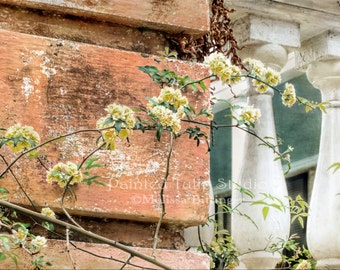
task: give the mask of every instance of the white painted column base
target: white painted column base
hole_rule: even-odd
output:
[[[252,269],[256,270],[261,269],[274,269],[273,266],[274,266],[281,261],[281,257],[280,254],[276,253],[272,253],[264,251],[255,251],[257,252],[253,252],[239,256],[239,260],[243,262],[244,267],[242,268],[237,268],[240,269]],[[241,265],[238,267],[242,267]]]
[[[326,259],[322,259],[317,261],[317,264],[316,269],[330,269],[328,270],[340,269],[340,259],[338,258],[330,258]]]

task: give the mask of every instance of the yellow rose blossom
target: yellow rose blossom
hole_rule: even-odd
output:
[[[248,66],[248,67],[252,73],[254,73],[258,76],[262,76],[264,74],[265,70],[264,64],[260,61],[255,59],[247,58],[243,61],[244,66],[245,65]]]
[[[265,80],[264,81],[272,86],[276,86],[277,84],[281,82],[281,75],[276,71],[271,68],[266,68],[264,76],[265,76]]]
[[[126,123],[128,128],[133,128],[135,124],[134,114],[133,110],[128,107],[124,105],[116,104],[109,104],[105,110],[107,111],[114,121],[120,120]],[[109,124],[112,125],[112,124],[113,123]]]
[[[256,90],[260,93],[266,93],[269,88],[268,84],[271,86],[276,86],[277,84],[281,82],[281,78],[280,73],[269,67],[267,69],[262,62],[258,60],[248,58],[243,61],[243,62],[248,68],[251,75],[255,77],[256,78],[252,80],[253,85],[256,86]]]
[[[105,110],[109,113],[106,117],[102,117],[97,121],[96,125],[98,129],[103,129],[101,132],[102,133],[102,137],[105,143],[105,148],[110,150],[114,150],[116,145],[116,141],[118,138],[125,139],[132,134],[135,123],[134,113],[132,109],[124,105],[116,104],[109,104]],[[121,121],[121,128],[118,133],[114,127],[116,121]],[[109,129],[104,129],[109,127],[113,127]]]
[[[105,148],[110,150],[114,150],[116,145],[117,135],[117,134],[116,130],[112,128],[112,129],[103,130],[102,132],[102,136],[105,142]]]
[[[217,74],[221,74],[222,70],[226,67],[225,56],[221,53],[215,52],[209,55],[210,56],[205,57],[204,63],[208,65],[213,73]]]
[[[56,216],[54,212],[51,208],[47,207],[44,207],[43,209],[42,207],[41,214],[51,218],[56,218]]]
[[[161,91],[159,97],[157,98],[158,102],[167,102],[170,104],[174,106],[175,110],[176,110],[182,106],[184,106],[188,105],[188,101],[186,97],[182,95],[182,93],[180,89],[175,89],[171,87],[164,87]]]
[[[10,140],[6,143],[11,149],[13,152],[17,152],[24,151],[33,147],[39,144],[40,142],[40,137],[38,133],[30,126],[21,126],[21,124],[17,124],[15,125],[10,127],[5,134],[5,138]]]
[[[294,85],[289,83],[286,83],[285,85],[285,89],[282,95],[282,103],[286,106],[291,107],[294,103],[295,105],[296,99],[296,95]]]
[[[233,74],[231,78],[230,79],[229,85],[230,83],[231,85],[236,83],[240,81],[241,79],[241,71],[237,66],[233,66],[231,67],[232,71],[232,75]]]
[[[40,249],[46,246],[47,240],[45,237],[41,236],[37,236],[33,239],[32,239],[31,243],[36,249]]]
[[[119,133],[118,132],[118,137],[121,139],[126,139],[132,134],[132,130],[128,129],[121,129]]]
[[[74,184],[82,181],[83,177],[81,173],[78,169],[77,165],[71,162],[67,162],[67,164],[61,163],[56,164],[48,173],[47,176],[47,182],[51,183],[53,182],[57,182],[57,184],[61,187],[65,187],[70,178],[72,177],[72,179],[69,185],[73,185]]]
[[[177,133],[181,130],[181,120],[185,115],[185,109],[189,104],[188,99],[183,95],[181,90],[173,87],[165,86],[167,87],[162,88],[158,97],[154,97],[150,99],[148,105],[147,103],[147,108],[149,115],[158,120],[163,127],[170,128],[172,132]]]
[[[311,263],[306,260],[302,260],[297,266],[295,269],[304,270],[310,270],[312,266],[311,267]]]
[[[169,109],[163,106],[159,105],[154,107],[150,110],[150,114],[158,119],[159,119],[161,125],[165,127],[170,127],[174,133],[178,133],[179,132],[181,127],[180,123],[180,119],[178,117],[176,113],[174,113]]]
[[[28,230],[24,228],[20,227],[16,232],[15,230],[13,234],[14,236],[14,237],[18,239],[21,242],[25,241],[28,234]]]
[[[268,91],[269,87],[269,86],[259,81],[254,79],[253,81],[253,85],[256,87],[256,91],[260,93],[266,93]]]
[[[176,114],[178,119],[180,119],[184,118],[185,114],[184,110],[184,106],[180,106],[182,107],[179,107]]]
[[[218,77],[219,77],[223,84],[227,84],[231,85],[236,83],[240,81],[241,79],[241,70],[236,66],[229,64],[226,60],[224,55],[216,52],[206,57],[204,63],[208,65],[213,73]]]
[[[247,122],[252,124],[260,118],[261,114],[260,110],[253,107],[253,105],[249,106],[247,106],[243,108],[240,114],[240,117]]]

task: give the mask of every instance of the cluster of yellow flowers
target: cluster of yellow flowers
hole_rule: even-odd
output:
[[[103,139],[106,143],[105,148],[112,150],[116,149],[115,148],[115,143],[118,138],[125,139],[132,134],[132,130],[135,125],[135,119],[133,110],[128,107],[124,105],[116,104],[111,104],[105,109],[109,114],[105,117],[100,118],[97,122],[97,128],[102,129],[102,135]],[[121,123],[119,133],[113,127],[118,120]]]
[[[208,65],[213,73],[222,81],[222,83],[231,85],[236,83],[240,81],[241,79],[241,72],[240,68],[227,62],[225,56],[221,53],[215,52],[206,57],[204,63]]]
[[[296,102],[296,94],[294,85],[289,83],[286,83],[285,85],[285,89],[282,95],[282,103],[287,106],[290,107]]]
[[[19,123],[14,125],[9,128],[8,129],[5,134],[5,138],[8,139],[7,145],[10,147],[13,152],[17,152],[24,151],[37,145],[40,143],[40,137],[38,133],[30,126],[22,126]]]
[[[242,76],[253,78],[252,82],[255,88],[259,93],[263,93],[267,92],[269,88],[277,86],[281,81],[280,73],[269,67],[267,69],[261,61],[249,58],[245,59],[243,63],[249,70],[247,74],[243,75],[240,69],[236,66],[229,64],[225,56],[221,53],[215,52],[206,57],[204,63],[208,65],[213,74],[215,74],[221,81],[224,85],[226,83],[230,85],[234,84],[240,81]],[[291,107],[296,101],[296,95],[294,86],[290,83],[286,83],[285,89],[282,94],[282,103],[286,106]],[[240,115],[247,123],[254,123],[259,118],[261,114],[259,110],[255,109],[251,106],[244,108]]]
[[[182,93],[180,89],[175,89],[167,86],[162,89],[158,98],[153,98],[158,101],[158,103],[166,102],[175,107],[173,108],[177,111],[184,107],[188,105],[188,101],[186,97],[182,95]]]
[[[265,93],[269,88],[269,84],[271,86],[275,86],[279,83],[281,82],[281,78],[280,73],[279,73],[271,68],[265,68],[264,64],[261,61],[248,58],[243,61],[243,62],[249,69],[251,75],[255,76],[257,78],[252,80],[254,86],[256,86],[256,90],[261,93]]]
[[[166,86],[161,91],[159,97],[153,97],[149,102],[147,106],[149,114],[153,117],[157,118],[162,126],[171,128],[172,132],[176,134],[180,131],[181,127],[181,120],[185,115],[184,111],[185,107],[189,105],[187,98],[183,96],[181,90]]]
[[[71,181],[68,185],[72,185],[76,183],[82,182],[83,178],[83,177],[76,164],[72,162],[62,163],[61,162],[57,164],[47,173],[47,182],[52,183],[52,182],[56,182],[61,188],[65,187],[67,183],[70,179],[72,177]]]
[[[181,128],[180,119],[176,113],[173,113],[173,111],[161,105],[158,105],[150,109],[150,114],[158,119],[163,127],[170,127],[174,133],[178,133],[179,132]]]
[[[260,118],[261,114],[260,110],[256,108],[253,107],[253,105],[248,105],[250,106],[245,106],[245,107],[241,109],[240,116],[240,117],[248,123],[253,124]]]

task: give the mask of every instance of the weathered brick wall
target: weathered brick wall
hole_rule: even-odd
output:
[[[114,102],[136,107],[146,103],[145,97],[158,95],[159,88],[144,74],[137,70],[137,66],[157,64],[154,59],[157,51],[164,50],[169,35],[181,32],[202,36],[209,27],[209,4],[207,0],[184,1],[171,0],[165,1],[127,1],[123,0],[99,1],[46,1],[0,0],[0,84],[2,94],[0,100],[0,127],[7,127],[18,122],[33,126],[40,134],[43,139],[78,129],[94,128],[97,119],[105,114],[104,109],[107,105]],[[107,187],[79,185],[74,188],[78,200],[68,198],[66,205],[71,214],[78,216],[105,218],[105,222],[95,221],[82,221],[84,226],[133,245],[151,247],[150,230],[159,217],[159,187],[164,174],[167,143],[166,137],[159,143],[155,141],[153,132],[143,134],[135,132],[130,139],[131,145],[119,144],[116,151],[101,151],[97,154],[106,165],[105,171],[99,171]],[[196,147],[194,142],[182,137],[175,142],[170,178],[165,191],[166,205],[165,226],[160,233],[161,247],[185,249],[182,235],[183,227],[204,223],[208,215],[209,195],[208,180],[209,160],[206,146]],[[45,182],[45,172],[35,161],[29,165],[22,161],[14,168],[19,175],[23,186],[36,205],[43,206],[47,204],[58,212],[62,190],[58,187]],[[91,135],[73,137],[47,147],[43,150],[50,161],[70,160],[77,162],[89,152],[97,134]],[[198,64],[174,61],[166,64],[181,75],[188,75],[194,79],[207,75],[207,70]],[[12,185],[10,201],[26,205],[30,205],[16,185]],[[197,96],[188,95],[197,109],[207,105],[209,93],[201,93]],[[109,226],[119,228],[122,223],[124,219],[126,230],[118,229],[119,235],[110,232]],[[15,182],[8,176],[2,183],[7,186]]]

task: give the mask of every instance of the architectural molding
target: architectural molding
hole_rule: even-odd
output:
[[[225,3],[229,8],[233,8],[237,11],[233,14],[232,19],[235,20],[243,16],[248,13],[256,14],[262,16],[269,16],[273,18],[278,18],[282,20],[295,21],[301,25],[301,41],[308,39],[329,29],[334,30],[339,29],[340,25],[340,7],[336,0],[309,1],[281,0],[277,1],[273,0],[226,0]]]
[[[334,59],[335,58],[340,57],[340,32],[331,31],[327,31],[323,33],[303,42],[300,49],[295,53],[296,59],[296,64],[298,69],[303,69],[307,68],[308,64],[312,63],[314,61]]]
[[[295,22],[278,19],[273,19],[267,16],[260,16],[256,14],[251,14],[236,20],[233,26],[234,32],[239,44],[242,46],[246,46],[250,44],[259,43],[261,42],[279,44],[283,46],[292,47],[300,47],[300,33],[299,24]]]

